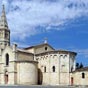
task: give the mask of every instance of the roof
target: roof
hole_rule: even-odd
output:
[[[52,46],[47,43],[42,43],[44,44],[40,44],[28,47],[24,48],[24,50],[31,49],[32,48],[36,48],[47,45],[53,49],[54,50],[55,50]]]
[[[35,55],[43,55],[48,53],[52,53],[50,54],[55,53],[60,53],[58,54],[62,53],[60,54],[65,53],[67,53],[65,54],[70,53],[77,55],[77,53],[75,52],[64,50],[55,50],[53,51],[49,51],[37,54]]]
[[[62,52],[60,53],[71,53],[77,55],[77,53],[72,51],[66,50],[56,50],[60,52],[58,53]]]
[[[33,55],[34,55],[34,54],[27,51],[21,49],[17,49],[18,52],[27,53]]]
[[[38,61],[30,60],[15,60],[15,62],[22,62],[33,63],[38,63]],[[12,62],[14,61],[9,61]]]
[[[79,72],[84,71],[88,71],[88,67],[82,67],[84,68],[75,69],[77,70],[73,71],[74,72]]]

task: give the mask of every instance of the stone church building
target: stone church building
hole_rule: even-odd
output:
[[[56,50],[50,45],[45,41],[43,44],[36,45],[34,46],[28,47],[21,49],[18,48],[16,44],[10,45],[10,30],[8,26],[8,24],[6,18],[5,9],[3,5],[0,21],[0,84],[3,85],[7,84],[12,85],[38,85],[36,84],[45,85],[88,85],[88,68],[86,67],[81,69],[77,69],[76,71],[75,63],[76,65],[76,60],[75,58],[77,54],[75,52],[63,50]]]

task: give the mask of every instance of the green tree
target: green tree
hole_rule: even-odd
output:
[[[76,63],[76,69],[80,68],[79,67],[79,63]]]
[[[79,68],[83,68],[83,65],[81,61]]]

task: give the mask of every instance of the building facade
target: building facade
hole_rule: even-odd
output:
[[[80,76],[84,74],[84,77],[87,72],[88,71],[84,71],[85,73],[84,73],[81,71],[77,71],[75,66],[76,62],[75,56],[76,58],[76,53],[71,51],[61,50],[56,50],[45,41],[43,44],[36,45],[34,46],[28,47],[21,49],[18,48],[16,44],[10,45],[10,32],[6,18],[5,10],[4,5],[2,11],[2,12],[0,20],[0,84],[2,85],[6,84],[15,85],[19,84],[22,85],[35,85],[39,84],[44,85],[83,85],[84,81],[83,80],[87,80],[88,78],[82,80],[82,82],[79,82],[80,78]],[[87,85],[88,84],[86,81],[85,85]]]

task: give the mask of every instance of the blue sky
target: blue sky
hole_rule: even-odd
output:
[[[84,62],[82,63],[86,66],[88,66],[88,0],[0,0],[0,8],[2,9],[2,4],[4,4],[6,8],[6,13],[9,27],[11,31],[11,43],[15,42],[17,43],[19,47],[24,47],[38,44],[43,43],[45,37],[47,37],[48,41],[48,43],[54,47],[56,49],[61,49],[73,51],[77,52],[78,54],[76,58],[77,60],[77,62]],[[0,12],[1,14],[1,9]]]

